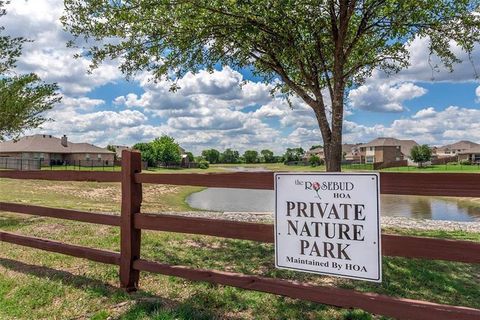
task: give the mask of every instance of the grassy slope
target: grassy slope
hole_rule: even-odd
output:
[[[203,283],[194,283],[171,277],[142,273],[140,286],[142,290],[130,297],[118,289],[117,268],[84,260],[4,243],[0,243],[0,319],[62,319],[83,316],[94,319],[105,319],[111,316],[127,319],[242,319],[246,318],[265,319],[370,319],[371,315],[358,310],[343,310],[272,295]],[[168,263],[294,279],[391,295],[480,308],[478,297],[480,290],[480,265],[396,258],[383,258],[384,281],[381,285],[279,270],[273,266],[273,246],[254,242],[156,232],[143,232],[142,254],[145,258]],[[57,183],[45,181],[20,181],[0,179],[0,201],[19,201],[44,205],[110,212],[119,210],[119,185],[81,182]],[[117,228],[0,212],[0,229],[8,231],[59,240],[71,243],[118,251],[119,233]],[[188,207],[183,201],[184,194],[196,189],[156,186],[145,186],[145,211],[184,210]],[[480,233],[390,230],[390,232],[480,241]]]

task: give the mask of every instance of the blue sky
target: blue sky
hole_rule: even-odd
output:
[[[64,32],[58,19],[63,11],[63,2],[59,0],[37,0],[33,1],[14,1],[8,8],[8,13],[1,23],[9,34],[26,37],[35,41],[26,45],[18,64],[17,72],[37,72],[45,81],[59,83],[64,99],[47,115],[54,120],[31,133],[67,134],[73,141],[86,141],[103,146],[109,143],[130,145],[140,141],[148,141],[162,134],[170,134],[184,147],[198,154],[204,148],[214,147],[222,150],[229,147],[241,150],[269,148],[279,153],[288,147],[301,146],[305,148],[321,142],[320,134],[312,111],[299,99],[293,99],[293,110],[282,98],[269,96],[270,86],[262,83],[247,70],[236,71],[226,66],[220,67],[213,73],[202,71],[197,74],[188,74],[179,81],[181,88],[176,94],[168,91],[170,84],[166,82],[152,83],[147,73],[139,73],[130,81],[126,81],[118,69],[118,61],[107,61],[91,74],[87,73],[89,61],[85,58],[72,59],[76,49],[66,48],[65,42],[71,37]],[[377,71],[360,87],[351,90],[348,96],[344,129],[344,142],[365,142],[380,136],[414,139],[421,144],[441,145],[461,140],[480,142],[480,82],[475,79],[474,69],[469,61],[457,65],[453,74],[443,70],[433,73],[429,66],[426,39],[416,39],[409,45],[411,68],[391,77]],[[476,49],[472,57],[475,67],[480,71],[480,49]],[[240,89],[239,84],[245,79],[248,83]]]

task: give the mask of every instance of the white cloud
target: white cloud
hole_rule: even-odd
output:
[[[37,0],[33,1],[13,1],[7,7],[7,15],[2,18],[2,23],[5,27],[8,34],[14,36],[21,36],[34,41],[25,45],[17,64],[17,70],[22,73],[32,72],[36,73],[45,81],[58,83],[62,91],[69,95],[77,95],[89,92],[95,88],[114,81],[122,77],[116,62],[108,61],[90,74],[87,72],[90,60],[86,58],[73,59],[73,55],[79,51],[75,49],[66,47],[67,40],[71,40],[71,36],[63,31],[59,20],[63,10],[63,1],[51,0]]]
[[[419,110],[416,114],[412,116],[412,118],[417,119],[423,119],[432,117],[436,115],[437,113],[433,107],[429,107],[429,108]]]
[[[410,118],[394,120],[389,126],[381,125],[367,126],[348,121],[345,121],[344,130],[344,142],[365,142],[380,136],[385,136],[394,137],[402,139],[413,139],[420,143],[424,143],[438,145],[442,145],[454,142],[460,140],[470,140],[476,142],[480,142],[480,110],[478,109],[472,109],[455,106],[451,106],[441,111],[436,111],[429,108],[421,110],[416,114]]]
[[[413,99],[422,96],[427,93],[427,90],[410,82],[406,82],[404,83],[393,84],[387,83],[368,83],[350,91],[348,97],[349,102],[353,108],[370,111],[385,112],[402,112],[405,108],[403,104],[404,101]]]
[[[480,86],[478,86],[475,91],[476,96],[477,98],[476,97],[476,102],[480,103]]]

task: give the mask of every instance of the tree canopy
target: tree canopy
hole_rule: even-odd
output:
[[[174,138],[164,135],[158,138],[157,138],[150,142],[146,143],[138,143],[133,146],[133,148],[141,152],[142,161],[147,161],[149,166],[156,166],[158,162],[165,164],[179,164],[181,161],[181,154],[179,145],[175,142]]]
[[[208,149],[202,151],[202,155],[208,162],[212,164],[219,163],[220,159],[220,153],[218,150],[214,149]]]
[[[423,163],[431,160],[432,152],[432,151],[429,146],[424,144],[425,145],[416,145],[412,147],[410,156],[414,162],[420,163],[418,164],[423,167]]]
[[[55,84],[48,84],[43,82],[37,75],[32,73],[28,74],[20,75],[13,73],[17,59],[21,54],[22,50],[22,46],[27,40],[20,37],[13,38],[7,35],[1,35],[4,31],[4,27],[0,26],[0,141],[7,137],[16,138],[26,130],[36,128],[47,120],[43,115],[44,112],[52,108],[61,98],[56,92],[59,87]],[[9,3],[0,0],[0,20],[6,13],[4,6]]]
[[[275,157],[273,151],[266,149],[262,150],[260,151],[262,152],[260,152],[263,158],[263,161],[266,163],[274,163],[275,161]]]
[[[362,83],[377,68],[392,74],[409,65],[408,45],[416,38],[428,38],[430,54],[435,54],[446,67],[452,68],[458,60],[457,53],[450,44],[454,43],[462,50],[470,54],[480,38],[479,0],[304,0],[288,1],[266,0],[233,1],[217,0],[127,0],[121,1],[87,0],[65,0],[66,11],[63,22],[67,30],[80,39],[94,39],[85,46],[85,53],[93,58],[93,67],[108,58],[121,58],[121,70],[129,76],[140,70],[149,70],[156,79],[168,78],[177,79],[190,71],[194,72],[204,68],[211,70],[220,64],[239,68],[252,67],[256,75],[271,83],[287,97],[294,93],[313,109],[321,132],[328,171],[340,171],[342,135],[345,96],[348,89]]]
[[[237,150],[233,150],[229,148],[227,148],[220,156],[220,162],[223,163],[238,163],[240,160],[240,156],[238,151]]]
[[[258,158],[258,152],[254,150],[246,150],[244,153],[243,157],[244,157],[246,163],[257,163],[259,159]]]

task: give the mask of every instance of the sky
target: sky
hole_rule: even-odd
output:
[[[220,66],[212,73],[205,71],[186,75],[177,82],[181,89],[174,93],[169,91],[171,84],[165,81],[154,83],[148,73],[140,72],[127,82],[119,70],[117,61],[107,61],[91,73],[87,73],[89,64],[88,58],[72,58],[78,49],[66,48],[66,42],[72,37],[63,30],[59,19],[63,10],[63,0],[16,0],[7,7],[7,15],[1,18],[0,25],[6,26],[5,34],[24,37],[34,41],[25,45],[16,69],[17,73],[36,72],[45,82],[57,82],[64,100],[45,115],[52,120],[27,134],[43,133],[61,136],[65,134],[74,142],[88,142],[101,146],[109,144],[124,145],[150,141],[163,134],[173,136],[182,147],[197,154],[207,148],[225,149],[232,148],[242,152],[248,149],[270,149],[280,154],[288,147],[302,147],[306,149],[313,145],[322,144],[321,137],[313,112],[299,98],[293,98],[293,109],[279,97],[270,95],[271,86],[252,76],[250,70],[234,70],[227,66]],[[347,97],[343,138],[346,143],[367,142],[379,136],[415,140],[419,143],[439,146],[461,140],[469,140],[480,143],[480,82],[475,76],[480,73],[480,44],[469,59],[454,46],[463,62],[455,66],[453,74],[445,70],[433,71],[429,64],[426,40],[417,38],[409,45],[410,67],[391,77],[377,71],[360,87],[350,90]]]

